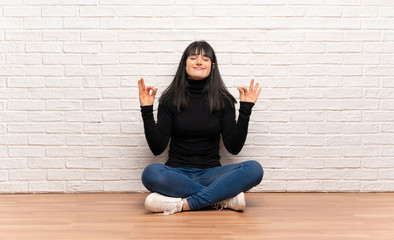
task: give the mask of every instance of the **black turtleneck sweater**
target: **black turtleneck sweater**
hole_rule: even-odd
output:
[[[219,146],[221,133],[225,148],[232,154],[238,154],[241,150],[246,139],[248,128],[249,119],[254,103],[246,102],[240,102],[238,121],[235,121],[235,110],[229,103],[220,111],[210,114],[208,103],[203,100],[202,90],[207,80],[188,80],[188,89],[190,97],[190,109],[179,113],[178,114],[175,106],[171,107],[164,106],[159,104],[158,111],[157,123],[155,123],[153,112],[153,106],[141,106],[141,111],[144,124],[145,135],[150,148],[154,155],[160,155],[166,148],[170,139],[169,158],[165,165],[175,167],[206,168],[220,166]]]

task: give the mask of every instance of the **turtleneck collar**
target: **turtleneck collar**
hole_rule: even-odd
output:
[[[203,89],[207,82],[207,78],[206,78],[202,80],[195,80],[187,79],[188,87],[189,92],[192,93],[202,93]]]

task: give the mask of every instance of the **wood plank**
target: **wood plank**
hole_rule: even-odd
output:
[[[242,213],[229,210],[219,211],[215,210],[193,211],[180,213],[169,216],[148,213],[142,206],[147,193],[128,193],[126,194],[18,194],[0,195],[0,239],[4,240],[35,239],[45,240],[80,239],[110,240],[137,239],[273,239],[300,239],[304,240],[345,239],[394,239],[394,193],[246,193],[247,209]]]

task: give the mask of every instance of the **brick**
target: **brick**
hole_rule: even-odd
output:
[[[389,192],[393,191],[394,181],[382,180],[384,181],[361,181],[361,190],[359,191],[364,192]]]
[[[28,164],[29,168],[34,169],[55,169],[64,168],[65,164],[65,160],[64,159],[60,159],[53,158],[49,159],[30,159],[28,160]]]
[[[288,142],[289,146],[323,146],[324,144],[324,139],[320,137],[308,136],[289,136],[288,138]]]
[[[57,7],[44,7],[41,9],[42,13],[42,16],[47,17],[75,17],[77,16],[78,10],[76,7],[67,7],[61,6],[63,7],[59,7],[55,6]]]
[[[50,20],[47,18],[30,18],[32,19],[27,18],[23,20],[23,25],[25,29],[35,29],[39,30],[56,29],[62,29],[63,27],[63,23],[61,18],[50,18]],[[1,23],[0,21],[0,25],[1,27]]]
[[[10,77],[18,76],[22,76],[26,75],[26,71],[25,67],[19,66],[0,66],[0,75],[5,76],[12,76]]]
[[[45,127],[47,133],[65,133],[63,134],[70,133],[81,133],[82,129],[80,124],[68,123],[47,123]]]
[[[253,145],[275,146],[286,146],[287,144],[287,137],[285,136],[266,135],[265,135],[253,135],[252,138]]]
[[[296,181],[288,182],[287,187],[287,191],[292,192],[321,192],[323,189],[323,182],[321,181],[316,181],[310,180],[308,181]]]
[[[304,148],[296,147],[270,147],[269,150],[269,156],[272,157],[292,157],[290,158],[304,157],[305,151],[305,149]]]
[[[64,113],[60,112],[28,112],[27,114],[27,118],[29,121],[36,122],[57,122],[64,121]]]
[[[99,181],[95,182],[82,182],[78,181],[74,182],[70,181],[66,183],[66,191],[72,193],[77,193],[96,192],[103,192],[103,183]]]
[[[79,41],[79,39],[80,33],[76,31],[71,30],[69,31],[65,30],[59,31],[53,31],[47,30],[42,33],[43,37],[43,40],[50,41]]]
[[[65,141],[63,136],[44,135],[35,135],[33,136],[28,136],[28,144],[31,145],[42,145],[46,146],[51,145],[64,145]]]
[[[10,180],[15,180],[19,181],[23,180],[30,181],[36,181],[45,180],[46,178],[46,172],[43,170],[10,170],[9,177]]]
[[[113,64],[115,65],[119,64],[119,56],[115,55],[86,55],[82,56],[82,63],[88,65],[103,65],[101,64],[109,65]]]
[[[377,110],[379,107],[379,102],[375,100],[348,100],[344,101],[344,109],[347,110]],[[384,108],[384,103],[383,105],[383,110]]]
[[[307,173],[307,179],[316,180],[340,180],[342,177],[342,170],[335,170],[329,169],[327,170],[308,170]]]
[[[5,34],[5,39],[8,41],[20,41],[25,42],[32,41],[36,42],[37,41],[41,41],[42,39],[42,35],[44,35],[40,32],[32,31],[6,31]]]
[[[63,45],[63,49],[65,53],[98,53],[98,51],[99,47],[97,43],[66,43]]]
[[[166,14],[168,14],[167,16],[172,16],[174,15],[169,15],[169,13],[159,13],[160,12],[155,13],[155,8],[149,7],[143,7],[140,6],[136,7],[117,7],[116,10],[116,15],[122,17],[149,17],[156,16],[156,14],[162,14],[162,16],[166,16]],[[162,6],[158,9],[164,10]],[[173,8],[168,8],[165,10],[170,10]],[[173,13],[176,11],[172,11]]]
[[[33,90],[28,90],[28,97],[32,99],[58,99],[63,97],[63,90],[61,89],[31,89]]]
[[[86,157],[105,158],[114,158],[119,157],[119,149],[115,148],[98,148],[90,147],[86,147],[84,148],[83,149],[83,156]]]
[[[116,158],[118,159],[103,159],[103,168],[112,169],[110,168],[119,169],[132,169],[141,168],[141,165],[139,161],[135,159],[129,160],[131,159],[122,159]]]
[[[83,178],[83,171],[71,170],[48,170],[48,174],[47,172],[49,182],[50,181],[63,181],[78,180],[82,180]]]
[[[67,99],[100,99],[101,97],[101,91],[98,89],[73,89],[71,90],[65,90],[64,94],[64,98]]]
[[[319,122],[323,121],[324,115],[323,117],[323,112],[303,112],[299,111],[301,112],[291,112],[289,117],[290,121],[299,122]]]
[[[98,111],[110,111],[119,110],[120,106],[120,102],[116,100],[86,100],[85,102],[84,100],[83,106],[84,110],[91,111],[97,110]]]
[[[373,147],[367,146],[356,146],[354,147],[345,147],[344,150],[344,156],[347,157],[369,157],[378,156],[378,155],[379,150],[378,147],[372,146]]]
[[[84,78],[83,81],[83,86],[86,88],[108,88],[119,87],[120,85],[120,80],[117,78],[110,77],[104,78],[105,77],[100,77],[98,78]]]
[[[78,157],[82,156],[82,149],[78,147],[55,147],[51,148],[46,148],[45,152],[47,157]]]
[[[26,123],[28,124],[19,123],[17,124],[8,124],[7,129],[8,132],[13,133],[42,133],[44,132],[44,128],[42,124],[34,124]]]
[[[361,137],[352,135],[353,136],[332,136],[326,137],[325,142],[326,140],[326,146],[346,146],[353,145],[358,146],[356,145],[361,145]]]
[[[326,112],[326,115],[327,121],[334,122],[359,122],[362,120],[362,116],[361,112],[355,111],[341,111],[343,112],[335,111],[329,111],[331,112]]]
[[[141,179],[142,171],[143,170],[123,170],[125,171],[121,171],[121,179],[124,180],[137,180],[137,181]]]
[[[115,66],[103,66],[102,68],[102,72],[104,76],[112,76],[110,77],[117,76],[122,76],[133,75],[139,72],[139,68],[140,67],[136,66],[119,65]],[[98,71],[97,75],[101,75],[98,73],[100,72],[98,67],[97,70]]]
[[[3,182],[5,183],[0,183],[0,192],[5,193],[24,193],[28,192],[28,183],[26,182]]]
[[[41,100],[32,100],[28,101],[24,100],[18,100],[14,101],[8,101],[7,108],[8,110],[25,111],[39,111],[44,109],[44,102]]]
[[[88,122],[97,123],[101,122],[102,118],[101,113],[97,112],[66,112],[66,121],[69,122]]]
[[[6,57],[6,63],[10,64],[14,64],[16,65],[20,64],[27,65],[40,65],[42,62],[42,58],[41,54],[37,54],[33,53],[32,54],[28,53],[29,54],[20,54],[22,55],[16,54],[7,54]]]
[[[110,170],[102,170],[98,171],[88,170],[90,171],[86,171],[84,175],[85,180],[91,181],[91,180],[95,181],[116,180],[120,180],[121,178],[121,173],[120,171]]]
[[[101,145],[101,137],[97,136],[66,136],[66,145],[73,146],[97,146]]]
[[[82,17],[114,17],[115,15],[115,8],[111,7],[100,7],[94,6],[96,7],[80,7],[79,10],[79,16]]]
[[[83,125],[84,133],[91,134],[115,134],[120,133],[120,125],[117,123],[87,123]]]
[[[65,78],[51,78],[46,80],[45,83],[46,87],[56,87],[73,88],[77,88],[82,86],[82,82],[81,78],[77,77],[69,77]]]
[[[137,122],[140,114],[135,112],[120,112],[116,113],[110,112],[105,112],[107,113],[103,113],[103,121],[106,122]]]
[[[72,55],[68,54],[68,55],[55,54],[51,55],[47,54],[42,56],[42,63],[46,65],[69,65],[76,65],[81,63],[80,58],[78,55]]]
[[[67,76],[73,77],[74,76],[78,76],[89,77],[100,76],[101,74],[101,69],[100,67],[86,66],[76,67],[66,66],[64,70],[64,75]]]
[[[46,110],[53,111],[67,111],[80,110],[81,108],[81,103],[78,101],[73,101],[53,100],[49,100],[47,101],[46,102]]]
[[[139,191],[146,191],[146,188],[142,185],[141,181],[121,181],[123,182],[115,181],[103,181],[104,189],[105,192],[131,192],[136,190]]]
[[[272,102],[271,100],[270,107],[268,107],[272,110],[282,110],[293,111],[297,111],[306,110],[306,105],[304,101],[295,101],[277,100],[278,101],[273,100]]]
[[[72,169],[101,169],[102,165],[101,159],[97,158],[87,159],[74,158],[72,159],[68,159],[66,160],[66,164],[67,168]]]
[[[339,147],[315,147],[308,150],[308,155],[309,157],[320,158],[336,158],[342,156],[342,149]]]
[[[361,162],[359,158],[351,159],[353,158],[340,159],[342,158],[337,158],[335,159],[326,159],[325,162],[325,167],[328,168],[358,168],[361,166]]]
[[[343,108],[343,103],[342,101],[334,100],[316,100],[312,101],[308,101],[307,104],[307,109],[310,110],[342,110]]]
[[[38,157],[36,158],[44,157],[45,150],[43,148],[39,147],[22,147],[18,146],[20,147],[9,147],[8,152],[10,157],[31,157],[33,158]]]
[[[358,181],[339,181],[331,180],[329,181],[325,181],[324,184],[324,189],[325,191],[334,192],[359,192],[360,190],[360,182]]]
[[[61,0],[61,5],[69,5],[84,6],[88,6],[90,5],[97,6],[98,2],[98,0]]]
[[[134,41],[138,42],[140,39],[144,39],[144,41],[155,41],[156,39],[156,35],[158,34],[151,32],[153,31],[135,30],[121,30],[123,31],[118,31],[117,35],[119,40],[122,41]]]
[[[64,18],[63,23],[63,28],[66,29],[98,29],[100,25],[99,19],[83,18],[75,18],[77,19],[69,18]]]
[[[269,126],[269,132],[275,134],[287,134],[304,133],[307,131],[307,127],[305,124],[295,123],[270,123]]]
[[[63,67],[59,66],[39,66],[41,67],[33,66],[28,66],[26,67],[27,73],[27,75],[38,76],[44,76],[49,77],[54,76],[52,77],[58,76],[62,76],[64,72]]]
[[[36,181],[33,183],[29,184],[29,192],[34,193],[61,193],[65,192],[65,183],[63,182],[54,182],[42,181],[38,182]]]

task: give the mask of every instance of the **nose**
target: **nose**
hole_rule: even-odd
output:
[[[201,57],[197,57],[196,62],[197,64],[201,64],[202,60]]]

